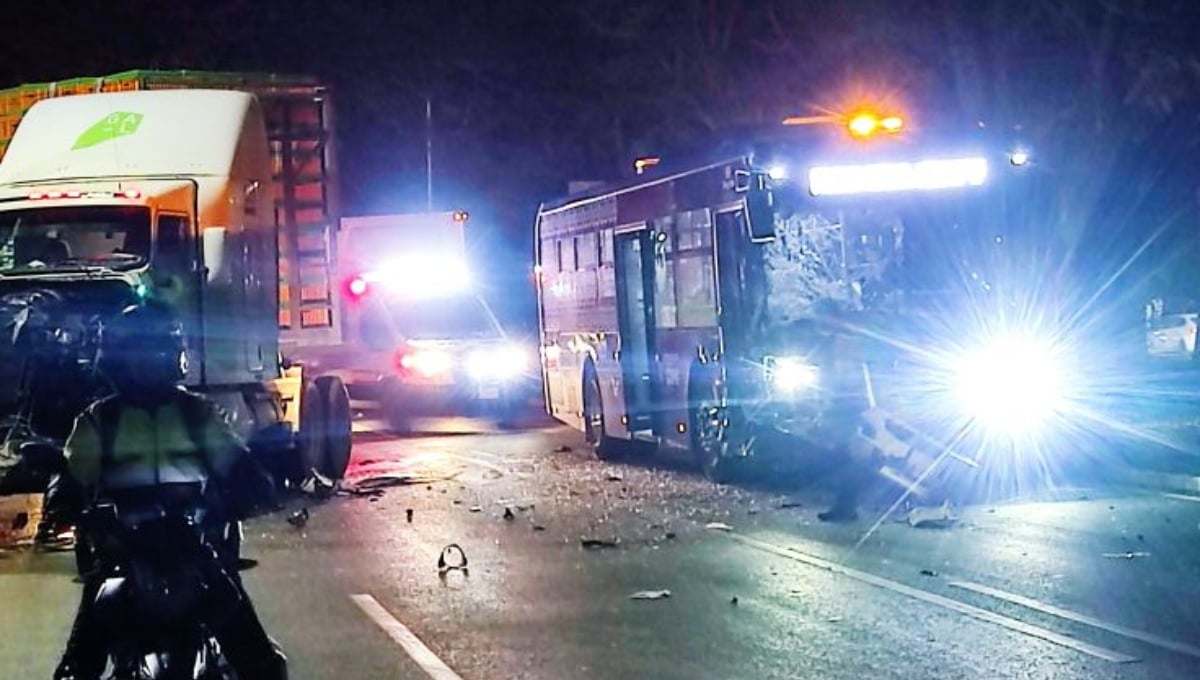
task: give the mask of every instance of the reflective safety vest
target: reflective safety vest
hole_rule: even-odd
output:
[[[171,397],[154,406],[133,405],[116,396],[104,399],[94,404],[78,417],[64,448],[69,471],[78,482],[88,489],[133,489],[171,483],[206,483],[213,477],[224,478],[232,468],[241,450],[240,442],[229,427],[220,409],[206,398],[180,388]]]

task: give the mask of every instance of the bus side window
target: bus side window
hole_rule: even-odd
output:
[[[655,233],[654,240],[654,276],[655,288],[654,299],[656,327],[666,329],[677,327],[676,284],[675,219],[671,216],[650,222]]]
[[[555,245],[555,271],[560,272],[564,271],[563,244],[563,239],[556,239],[554,243]]]
[[[699,209],[677,215],[678,251],[675,257],[675,295],[677,307],[677,319],[679,326],[696,328],[717,326],[715,280],[712,244],[712,224],[710,212],[706,209]]]

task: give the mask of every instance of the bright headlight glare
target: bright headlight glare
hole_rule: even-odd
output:
[[[768,358],[765,362],[770,382],[775,389],[786,392],[793,392],[816,385],[818,377],[818,369],[801,357],[777,357]]]
[[[491,378],[512,378],[523,372],[527,367],[527,357],[520,347],[513,346],[504,347],[473,351],[467,358],[466,367],[469,374],[476,379]]]
[[[1007,338],[992,343],[978,351],[965,355],[955,367],[955,395],[970,416],[988,427],[1014,432],[1026,431],[1047,419],[1060,409],[1063,397],[1063,381],[1058,360],[1051,348],[1034,340],[1025,338]]]

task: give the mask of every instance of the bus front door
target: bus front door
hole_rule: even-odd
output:
[[[654,356],[654,273],[653,247],[650,230],[643,230],[615,235],[615,257],[617,306],[620,343],[619,357],[623,381],[627,426],[629,433],[650,432],[654,429]]]

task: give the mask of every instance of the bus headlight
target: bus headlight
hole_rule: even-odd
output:
[[[774,391],[790,395],[805,390],[810,389],[817,385],[819,376],[818,368],[801,357],[786,357],[765,357],[764,364],[767,380]]]
[[[962,356],[954,370],[954,395],[970,417],[991,428],[1014,433],[1025,432],[1039,424],[1061,409],[1063,398],[1063,378],[1058,358],[1048,345],[1029,338],[1013,337],[996,340],[979,350]]]

